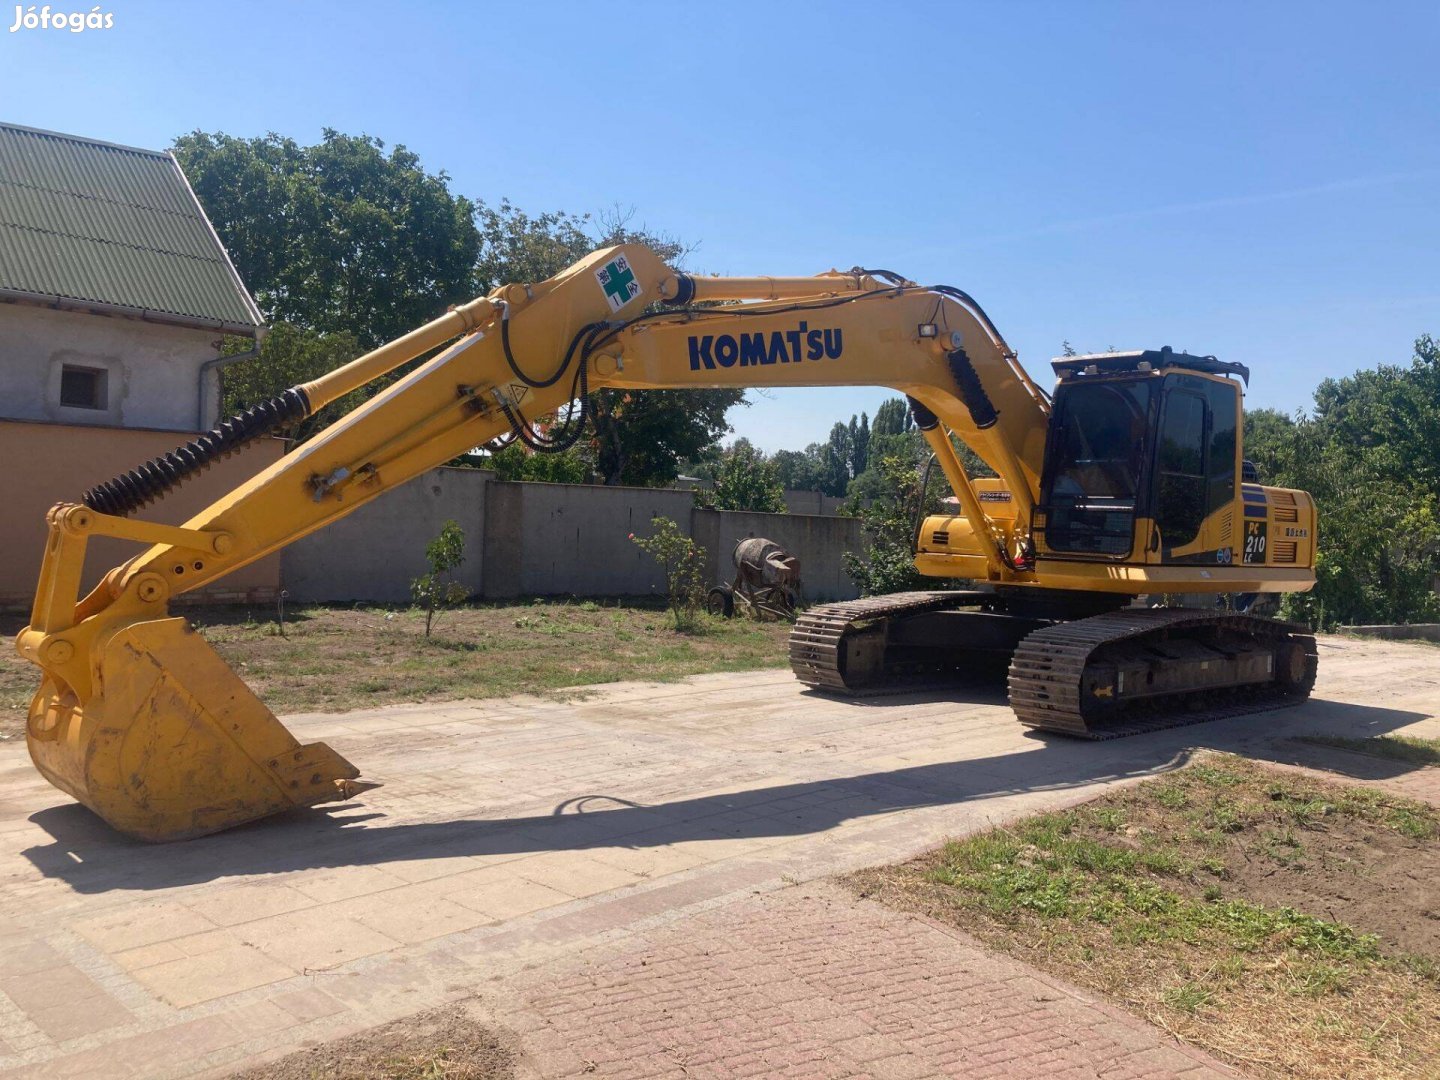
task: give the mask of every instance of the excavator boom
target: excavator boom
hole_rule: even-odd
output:
[[[41,668],[44,679],[31,707],[26,741],[39,771],[118,829],[151,841],[202,835],[288,808],[348,797],[363,789],[356,769],[325,744],[300,745],[183,619],[168,615],[168,601],[283,547],[422,473],[492,439],[518,438],[540,449],[578,434],[587,393],[598,387],[653,388],[885,385],[907,395],[959,503],[956,548],[919,557],[945,560],[942,573],[1021,590],[1062,588],[1137,593],[1189,581],[1234,588],[1307,587],[1303,570],[1221,575],[1131,561],[1070,560],[1049,575],[1035,557],[1053,408],[976,302],[958,289],[917,285],[882,271],[833,272],[809,278],[703,278],[677,273],[641,244],[599,250],[543,283],[504,286],[315,381],[290,389],[189,444],[91,490],[82,505],[59,504],[49,515],[50,534],[30,625],[17,638],[18,651]],[[177,528],[128,517],[216,458],[430,353],[414,370]],[[134,558],[113,570],[84,598],[78,597],[86,542],[98,534],[144,545]],[[951,438],[962,440],[996,473],[997,481],[971,481]],[[986,498],[1004,489],[1006,513],[988,512]],[[561,419],[541,430],[533,421],[558,414]]]

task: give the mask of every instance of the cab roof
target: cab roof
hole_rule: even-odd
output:
[[[1194,356],[1187,353],[1177,353],[1167,345],[1158,350],[1111,352],[1059,357],[1051,361],[1057,376],[1062,379],[1088,373],[1116,374],[1133,371],[1154,370],[1165,368],[1179,368],[1211,374],[1239,376],[1248,387],[1249,369],[1243,364],[1219,361],[1215,356]]]

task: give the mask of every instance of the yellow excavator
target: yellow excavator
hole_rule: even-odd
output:
[[[350,798],[367,787],[356,768],[324,743],[301,745],[168,602],[306,535],[429,469],[493,440],[518,439],[535,450],[558,450],[578,438],[591,388],[885,386],[903,393],[954,495],[957,513],[929,516],[919,529],[915,567],[950,587],[811,608],[796,621],[789,656],[801,682],[842,694],[884,691],[966,667],[979,654],[1009,656],[1010,702],[1025,725],[1097,738],[1303,701],[1316,678],[1316,645],[1304,628],[1213,605],[1135,607],[1135,597],[1173,594],[1243,595],[1305,590],[1314,584],[1316,509],[1306,493],[1251,484],[1243,473],[1241,365],[1165,350],[1061,358],[1053,395],[1035,384],[978,303],[956,287],[922,286],[887,271],[858,269],[809,277],[702,278],[673,270],[643,244],[601,249],[542,283],[505,285],[356,360],[234,417],[192,442],[54,508],[32,616],[16,647],[44,673],[28,714],[27,745],[40,772],[121,832],[153,842],[200,836],[293,807]],[[179,527],[128,517],[216,459],[432,352],[417,368]],[[91,535],[145,545],[79,598],[85,549]],[[953,441],[969,446],[996,476],[971,479]]]

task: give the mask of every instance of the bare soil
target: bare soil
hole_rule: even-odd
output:
[[[351,1036],[300,1051],[271,1063],[233,1074],[232,1080],[509,1080],[514,1074],[514,1039],[507,1033],[488,1030],[472,1008],[463,1003],[420,1014]]]
[[[845,880],[857,893],[958,926],[991,945],[1110,996],[1134,1012],[1256,1075],[1270,1077],[1436,1077],[1440,1048],[1440,815],[1431,807],[1365,787],[1335,784],[1213,753],[1184,769],[1064,812],[1046,814],[951,844],[902,865],[866,870]]]
[[[1124,815],[1125,827],[1118,833],[1093,820],[1083,824],[1078,834],[1144,851],[1149,836],[1170,837],[1169,845],[1180,852],[1216,848],[1222,865],[1200,863],[1191,875],[1173,879],[1173,885],[1190,896],[1211,892],[1273,907],[1287,906],[1373,934],[1390,949],[1440,959],[1440,848],[1437,836],[1438,818],[1431,809],[1371,788],[1332,784],[1226,757],[1228,774],[1241,778],[1186,813],[1169,804],[1183,792],[1189,800],[1195,793],[1194,776],[1154,782],[1144,788],[1099,801],[1094,807],[1112,806]]]
[[[181,609],[204,637],[276,714],[309,711],[333,712],[404,702],[494,697],[627,680],[670,681],[694,674],[784,667],[789,623],[701,618],[694,630],[679,633],[669,612],[659,604],[540,600],[524,604],[468,605],[439,615],[431,637],[424,636],[424,612],[412,608],[315,606],[288,610],[282,627],[275,609],[228,607]],[[38,685],[38,671],[7,647],[0,647],[0,739],[21,737],[30,700]],[[24,626],[24,616],[0,615],[0,638],[7,642]]]

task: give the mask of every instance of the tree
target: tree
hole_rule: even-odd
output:
[[[715,509],[776,513],[785,513],[784,489],[779,480],[779,473],[774,463],[765,459],[764,455],[745,439],[740,439],[722,455],[715,473],[715,486],[710,496]]]
[[[1315,418],[1330,431],[1334,442],[1349,449],[1355,458],[1366,457],[1398,479],[1403,478],[1417,487],[1440,495],[1440,343],[1427,334],[1416,340],[1411,366],[1382,365],[1373,370],[1363,370],[1343,379],[1324,379],[1315,391]]]
[[[743,400],[743,391],[711,390],[642,391],[604,390],[592,394],[591,415],[595,436],[593,445],[597,471],[605,484],[662,485],[675,480],[682,460],[701,458],[729,428],[725,413]]]
[[[872,439],[881,436],[902,434],[913,429],[914,423],[906,401],[900,398],[890,398],[883,402],[876,411],[870,430]]]
[[[775,453],[771,459],[776,468],[777,480],[785,490],[819,491],[823,481],[820,460],[820,444],[811,443],[802,451],[781,450]]]
[[[868,468],[868,457],[871,440],[871,431],[868,416],[862,412],[857,423],[857,419],[853,414],[848,429],[849,453],[849,470],[852,478],[858,476]]]
[[[518,443],[514,443],[483,461],[483,465],[494,470],[500,481],[526,481],[571,484],[589,483],[592,465],[576,447],[559,453],[543,454],[530,451]]]
[[[844,422],[837,421],[832,427],[829,437],[821,451],[822,475],[821,491],[833,496],[843,496],[852,477],[851,469],[852,447],[850,429]]]
[[[177,138],[172,148],[218,233],[267,317],[320,333],[350,333],[366,350],[399,336],[474,295],[480,241],[471,201],[451,193],[447,174],[425,172],[416,156],[400,144],[387,151],[382,140],[325,129],[321,143],[306,146],[276,134],[247,139],[195,131]]]
[[[935,587],[934,580],[921,576],[913,565],[915,517],[922,507],[926,513],[932,512],[939,503],[934,487],[922,497],[920,473],[912,462],[896,456],[878,460],[876,467],[883,478],[882,493],[869,507],[858,512],[866,540],[866,549],[863,553],[845,552],[842,557],[846,571],[864,596]]]
[[[1440,600],[1432,586],[1440,572],[1440,348],[1429,335],[1418,338],[1410,367],[1386,365],[1339,379],[1327,379],[1316,389],[1314,413],[1287,417],[1272,410],[1247,411],[1245,454],[1258,465],[1263,482],[1306,490],[1316,501],[1320,519],[1315,588],[1308,593],[1286,595],[1282,611],[1317,625],[1419,621],[1440,617]]]
[[[476,207],[476,220],[481,242],[475,269],[477,293],[483,294],[502,284],[540,281],[552,276],[595,248],[598,242],[587,231],[588,217],[553,212],[532,216],[503,198],[496,207],[480,203]],[[668,259],[677,257],[681,252],[679,245],[671,245],[661,256]]]
[[[358,340],[347,332],[323,333],[282,322],[274,325],[264,339],[259,356],[232,364],[222,370],[222,415],[231,416],[277,395],[286,389],[314,379],[348,362],[360,352]],[[302,422],[291,434],[299,440],[322,429],[364,400],[365,391],[361,388],[326,406]],[[227,338],[226,350],[232,354],[245,348],[250,342],[237,338]]]
[[[465,539],[463,531],[454,520],[445,522],[439,535],[430,541],[425,550],[429,572],[413,580],[411,586],[412,597],[425,608],[425,637],[429,637],[438,612],[454,606],[467,598],[468,590],[464,585],[451,579],[452,572],[464,562],[464,549]]]

